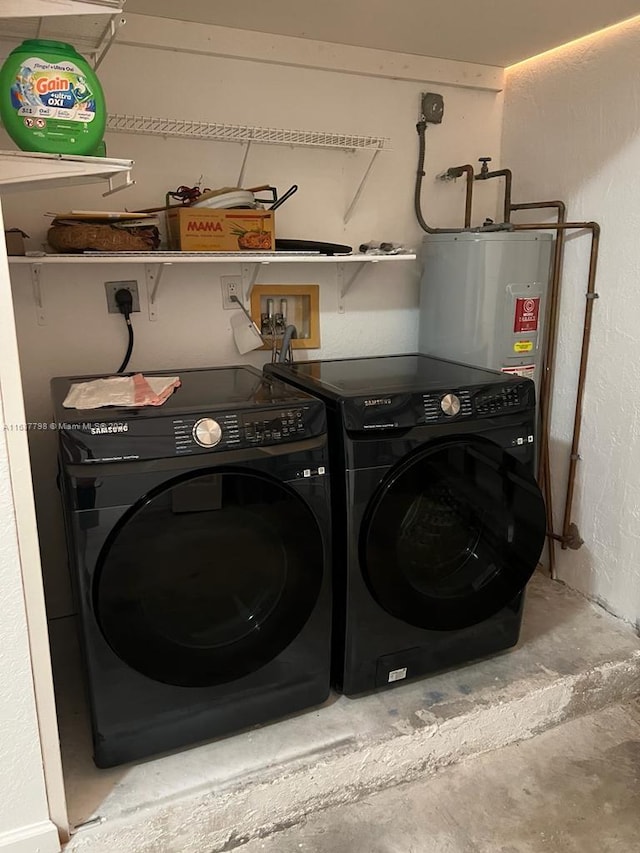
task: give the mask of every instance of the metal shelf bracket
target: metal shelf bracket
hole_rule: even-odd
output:
[[[166,268],[172,266],[171,261],[158,264],[145,264],[145,275],[147,287],[149,317],[150,321],[156,321],[158,318],[158,293],[161,281]]]
[[[245,173],[246,165],[252,142],[249,140],[246,144],[242,161],[239,175],[237,183],[237,187],[242,187]]]
[[[384,148],[380,147],[375,149],[363,176],[351,202],[344,216],[344,224],[347,224],[351,218],[367,182],[375,161],[380,152]]]
[[[104,32],[102,40],[94,56],[93,67],[97,70],[113,44],[118,34],[119,29],[126,23],[126,19],[119,14],[112,15]]]
[[[356,268],[347,279],[344,264],[338,264],[337,269],[338,305],[338,313],[345,313],[344,298],[364,269],[367,263],[377,263],[375,261],[357,263]]]
[[[36,308],[36,313],[38,325],[46,325],[46,317],[43,300],[41,283],[42,273],[42,264],[32,264],[30,267],[33,291]]]
[[[243,290],[245,294],[244,298],[246,303],[250,300],[253,289],[256,283],[262,266],[268,266],[270,262],[257,262],[252,265],[243,265],[242,270],[242,276]],[[246,291],[245,290],[245,282],[247,282]]]
[[[108,179],[109,189],[102,194],[103,198],[109,196],[135,185],[136,181],[131,178],[131,171],[129,170],[123,173],[124,177],[124,181],[117,183],[115,181],[115,177],[109,177]]]

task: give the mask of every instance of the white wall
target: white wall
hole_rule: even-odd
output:
[[[514,200],[565,198],[571,220],[595,219],[603,226],[597,288],[601,297],[595,305],[591,354],[585,397],[581,453],[573,516],[586,543],[581,550],[559,552],[559,577],[631,622],[640,621],[640,399],[638,276],[640,265],[640,181],[638,165],[640,161],[640,77],[637,70],[640,51],[640,23],[639,19],[507,70],[502,162],[515,170]],[[561,508],[571,433],[589,246],[589,237],[571,237],[566,255],[552,439],[554,468],[559,482],[555,501],[558,529],[561,524]]]
[[[25,853],[36,850],[45,853],[59,849],[57,832],[50,821],[43,768],[31,660],[31,654],[14,504],[7,450],[7,437],[13,424],[7,422],[1,394],[0,396],[0,494],[0,700],[0,850],[9,853]],[[0,241],[0,287],[8,289],[4,246]],[[3,358],[8,359],[11,353],[11,336],[4,333],[0,348]],[[0,324],[5,332],[4,323],[8,319],[6,315]]]
[[[389,136],[394,150],[380,154],[353,217],[346,228],[342,219],[372,154],[256,145],[249,156],[244,186],[272,183],[282,191],[295,182],[300,191],[277,212],[277,236],[330,240],[355,246],[370,239],[399,241],[416,248],[422,236],[412,209],[417,150],[416,123],[422,91],[439,91],[445,96],[445,123],[429,129],[424,202],[425,217],[435,225],[460,225],[464,207],[464,185],[436,183],[433,177],[445,168],[489,155],[499,159],[502,104],[497,92],[419,82],[425,59],[402,57],[402,80],[386,79],[385,66],[397,67],[396,55],[368,51],[367,62],[377,61],[375,73],[345,73],[290,65],[302,61],[294,52],[264,62],[129,45],[115,46],[99,71],[111,112],[180,117],[234,123]],[[161,369],[241,362],[230,335],[230,312],[222,311],[219,276],[239,271],[234,267],[174,266],[165,273],[160,290],[159,321],[149,322],[141,266],[44,267],[42,284],[48,325],[38,327],[28,269],[15,267],[12,275],[28,421],[50,420],[49,379],[54,375],[115,371],[127,343],[122,318],[106,314],[104,280],[138,279],[143,303],[141,313],[134,316],[136,343],[131,369]],[[105,201],[95,187],[7,197],[6,225],[22,228],[33,236],[30,248],[40,248],[46,228],[43,212],[73,208],[92,209],[146,207],[162,203],[167,189],[201,180],[210,187],[236,184],[243,150],[234,144],[113,134],[106,139],[110,156],[134,157],[136,186]],[[417,346],[418,265],[409,263],[376,267],[362,274],[346,298],[346,314],[337,314],[336,270],[331,266],[289,265],[264,267],[260,283],[320,283],[322,349],[308,352],[308,358],[410,351]],[[33,432],[30,437],[46,590],[50,616],[62,615],[71,609],[58,496],[55,487],[55,435]],[[496,186],[478,187],[475,218],[495,215]],[[152,44],[157,24],[159,42],[169,24],[144,18],[144,38]],[[263,352],[247,359],[258,366],[266,360]],[[466,79],[465,63],[450,63],[458,68],[460,79]],[[309,42],[309,50],[322,53],[322,44]],[[199,38],[206,43],[206,28],[198,27]]]
[[[20,571],[20,567],[5,439],[3,433],[0,437],[0,613],[0,671],[2,682],[0,693],[0,835],[0,851],[29,850],[58,851],[57,834],[49,819],[30,661],[30,653]],[[4,421],[0,399],[0,415]]]

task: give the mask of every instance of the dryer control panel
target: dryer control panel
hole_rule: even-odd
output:
[[[350,398],[342,402],[345,427],[351,431],[378,431],[396,429],[407,429],[421,425],[442,424],[479,418],[502,416],[535,408],[535,390],[533,382],[527,379],[517,381],[509,380],[479,387],[440,389],[419,394],[390,394],[373,398]]]

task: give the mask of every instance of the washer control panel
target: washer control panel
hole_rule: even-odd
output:
[[[457,420],[473,416],[480,417],[506,414],[513,411],[521,410],[532,404],[530,396],[534,384],[528,380],[524,383],[499,383],[476,390],[458,389],[422,395],[422,407],[425,423],[441,423],[455,419]]]

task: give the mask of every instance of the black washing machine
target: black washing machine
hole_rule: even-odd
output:
[[[330,678],[330,511],[325,413],[323,403],[248,366],[178,371],[182,384],[162,407],[69,410],[61,406],[72,382],[96,377],[57,378],[51,384],[60,431],[60,470],[68,547],[77,602],[93,726],[95,762],[104,767],[245,728],[322,703],[328,697]]]
[[[545,507],[534,477],[535,386],[531,381],[421,355],[400,355],[267,366],[264,370],[318,396],[326,403],[331,448],[334,551],[334,681],[348,696],[392,685],[511,647],[519,640],[524,588],[535,569],[545,540]]]

